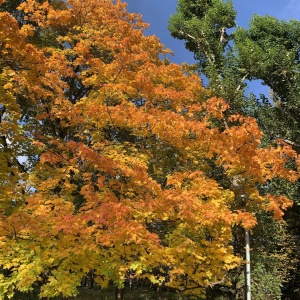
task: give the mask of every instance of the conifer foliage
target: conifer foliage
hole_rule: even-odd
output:
[[[40,285],[40,297],[69,296],[75,295],[82,276],[93,269],[96,282],[103,287],[110,283],[121,289],[129,279],[140,279],[189,293],[203,293],[206,287],[219,283],[229,284],[226,273],[241,263],[241,259],[233,254],[232,239],[232,226],[251,228],[256,224],[255,213],[261,210],[272,211],[277,219],[292,202],[281,195],[262,195],[255,187],[275,177],[295,181],[299,175],[285,166],[292,160],[297,163],[297,154],[280,140],[276,147],[260,148],[262,135],[254,119],[236,114],[228,116],[229,107],[224,100],[210,96],[210,92],[202,88],[199,77],[187,67],[169,63],[160,57],[169,53],[156,37],[142,35],[146,26],[139,15],[129,13],[124,2],[107,0],[70,0],[66,2],[26,0],[18,8],[23,18],[22,22],[6,11],[0,13],[0,186],[0,297],[12,298],[15,291],[28,291]],[[249,195],[246,208],[240,204],[238,194],[241,190]],[[223,174],[218,182],[218,172]]]

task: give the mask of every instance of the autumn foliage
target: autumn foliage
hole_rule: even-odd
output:
[[[147,279],[154,284],[192,293],[203,292],[207,286],[219,283],[230,284],[226,278],[227,272],[241,263],[241,258],[234,255],[232,244],[232,227],[239,225],[249,229],[256,225],[255,213],[260,210],[272,211],[277,219],[292,202],[283,196],[266,194],[259,186],[267,186],[269,180],[278,177],[294,182],[299,175],[287,167],[288,163],[297,162],[296,154],[283,142],[268,148],[261,147],[262,134],[253,118],[227,114],[228,106],[224,100],[214,97],[202,87],[199,77],[185,65],[179,66],[161,58],[169,53],[156,37],[142,35],[146,26],[139,15],[129,13],[121,1],[99,0],[71,0],[53,5],[47,1],[26,0],[17,8],[24,13],[23,26],[7,12],[0,12],[0,163],[0,297],[12,297],[15,291],[28,291],[37,285],[41,286],[41,297],[68,296],[75,295],[82,276],[93,268],[96,275],[96,282],[102,286],[112,283],[120,289],[130,279]],[[249,196],[245,207],[240,200],[242,192]]]

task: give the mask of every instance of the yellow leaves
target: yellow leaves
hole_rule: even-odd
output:
[[[18,269],[18,274],[19,280],[17,284],[17,287],[19,291],[23,291],[24,292],[28,291],[31,287],[38,279],[40,274],[42,273],[43,269],[38,263],[37,261],[25,265],[21,265]]]
[[[2,87],[6,90],[12,89],[13,85],[12,83],[7,83]]]
[[[256,223],[254,216],[241,210],[233,211],[239,206],[230,185],[234,178],[240,178],[239,184],[250,195],[249,210],[267,209],[279,217],[290,204],[289,199],[272,196],[261,197],[256,185],[277,176],[291,180],[298,179],[297,173],[285,168],[289,159],[298,159],[292,149],[281,143],[275,148],[260,149],[262,135],[254,119],[238,115],[227,116],[228,106],[224,100],[215,97],[207,99],[209,93],[202,88],[199,77],[190,67],[164,63],[159,56],[167,52],[156,37],[144,37],[142,31],[146,26],[138,15],[128,14],[122,1],[89,0],[85,1],[71,0],[55,9],[48,1],[27,0],[20,5],[31,24],[37,23],[40,31],[55,39],[45,47],[28,43],[36,27],[25,24],[20,30],[16,20],[7,13],[1,13],[0,40],[4,42],[1,52],[14,66],[10,66],[2,59],[4,69],[0,76],[0,92],[5,102],[6,111],[1,123],[1,135],[5,134],[10,142],[11,157],[1,151],[0,158],[2,165],[13,164],[1,169],[2,195],[10,218],[1,222],[0,238],[2,253],[0,266],[13,267],[14,282],[8,284],[27,290],[34,283],[34,274],[53,269],[40,295],[73,295],[77,284],[84,272],[94,268],[102,285],[110,281],[122,287],[128,274],[141,278],[147,278],[156,284],[162,284],[169,277],[169,287],[181,287],[183,275],[187,278],[186,287],[208,286],[212,280],[221,280],[227,271],[239,264],[230,245],[232,238],[232,226],[238,224],[251,229]],[[29,175],[22,175],[14,158],[18,156],[20,149],[34,161],[28,168]],[[162,273],[156,276],[152,271],[160,268]],[[15,246],[18,237],[22,253]],[[26,253],[33,249],[34,253],[30,259]],[[27,185],[30,196],[23,194]],[[17,278],[19,272],[25,279]],[[161,274],[170,271],[166,277]]]
[[[214,233],[209,231],[199,231],[194,233],[192,229],[189,231],[179,231],[173,232],[172,239],[169,239],[169,248],[167,261],[171,261],[173,268],[169,271],[170,279],[168,285],[172,287],[176,287],[180,286],[182,275],[188,280],[184,283],[186,287],[198,285],[207,286],[217,278],[222,278],[224,275],[224,271],[232,269],[237,266],[241,259],[235,257],[232,253],[232,248],[226,245],[222,239],[217,234],[208,238],[209,233]],[[196,262],[196,267],[190,267],[195,265]]]
[[[22,26],[21,31],[22,32],[27,36],[31,36],[30,37],[34,35],[35,28],[31,25],[30,24],[26,24]]]

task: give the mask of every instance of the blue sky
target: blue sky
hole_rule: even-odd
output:
[[[185,49],[184,42],[175,39],[171,37],[167,29],[169,16],[176,13],[177,0],[127,0],[129,11],[134,12],[141,13],[144,21],[150,24],[150,27],[146,30],[146,34],[159,36],[159,38],[166,48],[170,48],[174,53],[174,56],[170,58],[172,61],[180,64],[183,62],[192,63],[194,62],[193,55]],[[290,20],[292,18],[300,20],[300,0],[233,0],[234,6],[237,11],[237,26],[247,27],[252,15],[256,13],[260,15],[270,15],[280,19]],[[250,86],[249,90],[254,90],[257,95],[261,92],[267,93],[267,87],[261,87],[260,84],[253,82]]]

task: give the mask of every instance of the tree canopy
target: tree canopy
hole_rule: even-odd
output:
[[[258,187],[275,178],[293,182],[298,179],[298,174],[288,163],[298,164],[298,154],[283,141],[279,140],[272,146],[262,147],[262,134],[255,119],[232,112],[227,102],[202,87],[199,76],[186,65],[178,66],[160,58],[171,51],[164,48],[155,36],[144,36],[143,31],[146,27],[140,16],[128,12],[124,2],[107,0],[70,0],[66,2],[26,0],[18,6],[23,22],[6,10],[0,12],[1,25],[0,30],[0,159],[1,163],[0,184],[0,296],[12,298],[16,291],[29,291],[39,285],[41,297],[68,296],[75,295],[82,276],[91,270],[95,273],[97,283],[104,288],[110,283],[121,289],[130,277],[147,280],[158,286],[165,286],[187,293],[204,294],[206,288],[221,283],[230,285],[228,271],[241,264],[241,257],[233,252],[233,227],[253,228],[257,223],[255,214],[261,211],[273,212],[275,218],[281,219],[284,210],[292,204],[291,200],[280,194],[263,193]],[[242,202],[240,195],[244,191],[250,196],[245,206]]]

